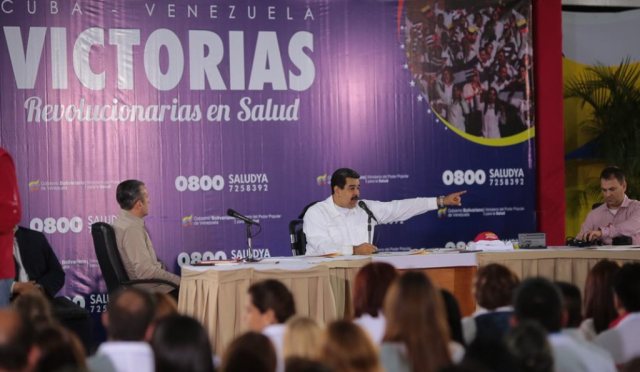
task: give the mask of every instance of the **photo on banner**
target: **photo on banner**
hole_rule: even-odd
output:
[[[430,102],[431,109],[445,125],[468,140],[491,146],[503,146],[521,142],[532,137],[534,132],[533,55],[531,21],[532,5],[530,1],[408,1],[404,22],[408,66],[425,99]]]

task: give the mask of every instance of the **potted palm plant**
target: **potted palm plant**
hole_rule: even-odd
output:
[[[617,165],[626,171],[629,179],[627,193],[631,198],[638,199],[640,193],[640,67],[632,63],[629,58],[625,58],[617,67],[610,67],[598,65],[587,68],[585,72],[566,82],[564,94],[565,99],[576,98],[580,100],[582,107],[590,109],[592,113],[578,125],[592,135],[594,139],[592,145],[594,156],[606,164]],[[599,192],[599,180],[595,179],[596,185],[587,185],[584,193]]]

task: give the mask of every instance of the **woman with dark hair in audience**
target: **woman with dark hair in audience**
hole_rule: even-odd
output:
[[[39,356],[34,372],[66,371],[86,371],[87,369],[84,348],[78,337],[71,331],[59,325],[43,325],[41,324],[35,334],[34,341],[34,345],[38,351]]]
[[[454,295],[446,289],[440,289],[444,304],[447,321],[449,328],[451,341],[458,343],[462,354],[464,351],[463,349],[465,344],[462,332],[461,318],[461,314],[458,302]],[[453,361],[456,361],[455,356]]]
[[[582,300],[579,288],[575,285],[567,282],[557,281],[553,283],[555,284],[561,292],[563,300],[563,306],[567,315],[567,319],[563,331],[575,330],[577,332],[581,333],[578,329],[583,320],[582,315]]]
[[[435,372],[452,363],[449,332],[442,297],[440,291],[434,287],[430,280],[423,272],[411,271],[400,276],[390,287],[384,302],[384,312],[386,319],[386,328],[380,352],[382,365],[387,371],[404,372]]]
[[[580,326],[580,329],[587,340],[592,340],[600,333],[608,329],[611,322],[617,318],[618,314],[614,304],[614,299],[613,280],[620,267],[616,262],[604,259],[598,262],[592,267],[587,276],[584,291],[584,320]]]
[[[357,325],[347,320],[339,320],[328,324],[325,334],[325,342],[322,348],[322,360],[333,372],[383,372],[376,348],[369,337],[363,329]]]
[[[207,332],[201,324],[196,320],[190,317],[182,315],[173,315],[159,321],[155,329],[151,342],[154,353],[156,372],[170,372],[174,371],[191,372],[214,372],[212,349]]]
[[[391,264],[380,262],[374,262],[363,266],[358,272],[354,280],[353,301],[355,316],[354,322],[363,328],[369,335],[376,345],[381,343],[385,328],[385,319],[382,313],[382,309],[385,295],[389,287],[398,274],[395,268]]]
[[[519,279],[513,272],[503,265],[492,263],[478,269],[473,289],[475,298],[479,308],[472,316],[463,318],[462,323],[464,338],[467,345],[471,344],[473,340],[479,337],[496,338],[501,338],[509,328],[509,321],[513,313],[512,302],[513,291],[519,285]]]
[[[222,360],[221,372],[275,372],[277,363],[276,353],[273,345],[269,338],[261,333],[253,332],[248,332],[234,339],[227,348]]]

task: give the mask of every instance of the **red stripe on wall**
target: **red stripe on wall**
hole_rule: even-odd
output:
[[[562,66],[562,17],[561,0],[533,0],[534,44],[534,69],[536,112],[537,190],[537,205],[538,229],[546,234],[548,245],[563,245],[565,238],[565,177],[563,123],[563,89]]]

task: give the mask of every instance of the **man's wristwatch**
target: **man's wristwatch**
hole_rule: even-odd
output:
[[[445,206],[444,202],[445,196],[441,196],[443,195],[437,197],[437,202],[438,208],[444,208]]]

